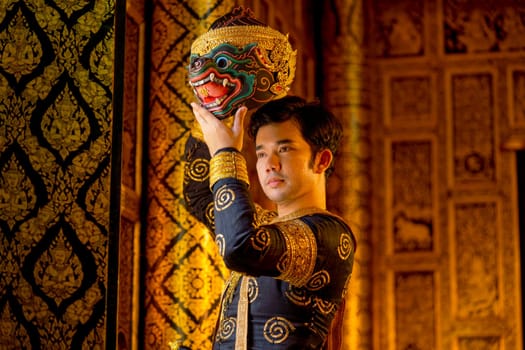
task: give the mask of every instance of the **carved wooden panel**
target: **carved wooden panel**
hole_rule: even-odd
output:
[[[436,93],[436,82],[435,75],[430,73],[413,71],[414,72],[403,72],[387,73],[385,77],[384,91],[385,126],[396,129],[401,128],[418,128],[435,125]]]
[[[460,337],[457,342],[456,350],[503,350],[503,343],[501,338],[492,336],[482,336],[474,337]]]
[[[374,44],[371,48],[371,53],[377,57],[415,57],[425,55],[425,41],[427,40],[424,23],[426,1],[398,0],[399,1],[382,0],[374,0],[370,2],[373,14],[372,23],[373,30],[371,39]]]
[[[522,135],[525,125],[525,60],[524,1],[424,0],[414,7],[413,12],[422,7],[421,34],[427,40],[420,55],[396,55],[386,49],[390,33],[376,34],[386,15],[403,7],[406,1],[371,1],[371,39],[368,43],[372,55],[372,86],[377,86],[370,106],[374,114],[372,126],[372,152],[374,161],[374,233],[372,250],[374,254],[374,349],[405,350],[411,349],[468,350],[472,349],[519,350],[523,348],[520,277],[519,216],[516,185],[517,177],[514,154],[501,144],[523,145],[515,140]],[[434,323],[419,314],[412,315],[411,306],[433,316]],[[423,343],[415,335],[419,324],[419,336],[426,337]]]
[[[513,0],[489,0],[485,1],[467,0],[443,0],[444,25],[444,53],[450,54],[490,53],[501,52],[517,52],[525,50],[525,23],[522,18],[525,14],[525,3]]]
[[[496,78],[495,73],[490,70],[469,71],[462,69],[449,73],[447,81],[449,88],[448,116],[450,116],[449,131],[451,171],[450,178],[451,182],[458,185],[487,185],[496,181],[496,130],[496,99],[495,90]]]
[[[386,177],[387,209],[387,232],[389,236],[389,253],[399,253],[432,252],[436,247],[436,209],[437,203],[434,187],[436,183],[434,142],[432,136],[422,137],[400,138],[387,140],[386,165],[387,172]]]
[[[473,318],[480,318],[493,319],[502,317],[502,281],[501,270],[502,266],[501,251],[499,203],[496,199],[478,199],[470,198],[466,200],[456,200],[452,205],[450,239],[451,267],[451,290],[452,311],[455,318],[465,320]]]
[[[512,126],[519,127],[525,127],[525,64],[520,66],[512,66],[508,67],[507,79],[508,93],[508,111],[509,121]]]
[[[393,317],[391,327],[393,333],[389,334],[391,338],[387,349],[394,350],[419,349],[432,350],[436,349],[437,341],[438,337],[437,332],[437,313],[436,276],[434,272],[429,270],[423,270],[421,271],[397,271],[392,273],[391,290],[393,297],[393,308],[392,313]]]

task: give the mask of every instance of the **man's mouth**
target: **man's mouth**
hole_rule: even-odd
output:
[[[268,179],[267,183],[266,181],[267,186],[272,187],[276,187],[280,185],[280,184],[284,182],[284,180],[280,178],[273,177],[269,179]]]
[[[194,90],[195,95],[199,98],[204,107],[210,110],[218,109],[231,95],[236,89],[238,84],[229,80],[227,76],[220,76],[213,72],[208,74],[203,79],[195,79],[189,82]]]

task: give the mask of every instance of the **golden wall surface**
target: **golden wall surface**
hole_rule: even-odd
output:
[[[465,350],[470,349],[519,350],[523,346],[517,187],[516,156],[502,147],[509,138],[519,135],[525,140],[522,100],[525,71],[525,5],[515,1],[482,1],[427,0],[417,2],[406,0],[374,0],[367,3],[371,19],[368,44],[372,71],[373,98],[372,102],[373,218],[374,349],[442,349]]]
[[[193,120],[190,103],[195,99],[187,81],[187,66],[189,62],[190,45],[197,36],[205,32],[213,21],[233,8],[234,1],[191,1],[184,3],[160,0],[152,4],[152,19],[150,60],[148,134],[147,203],[146,234],[143,249],[146,262],[144,268],[144,322],[143,337],[145,349],[176,349],[181,345],[196,349],[211,349],[211,338],[215,325],[223,282],[228,276],[211,235],[185,208],[182,193],[182,183],[184,166],[183,157],[184,146]]]
[[[112,140],[112,113],[114,45],[114,17],[115,5],[113,1],[20,1],[4,0],[0,5],[0,349],[104,349],[106,344],[106,323],[109,318],[106,301],[109,286],[108,275],[108,240],[110,233],[110,188]]]

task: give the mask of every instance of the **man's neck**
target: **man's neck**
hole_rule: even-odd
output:
[[[279,217],[287,216],[301,210],[315,208],[326,210],[326,201],[323,199],[311,200],[303,201],[300,203],[295,202],[293,203],[283,203],[277,204],[277,212]]]

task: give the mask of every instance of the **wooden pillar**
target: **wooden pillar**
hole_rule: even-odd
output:
[[[323,21],[323,37],[321,50],[323,51],[322,98],[323,103],[342,119],[344,130],[342,150],[336,160],[336,170],[329,182],[328,206],[346,219],[350,224],[356,235],[358,241],[353,273],[346,299],[346,306],[342,328],[342,339],[332,337],[330,347],[334,349],[372,349],[371,330],[371,243],[370,239],[371,223],[371,204],[370,129],[371,118],[369,98],[370,87],[367,78],[367,66],[365,61],[364,28],[364,0],[333,0],[325,2]]]

